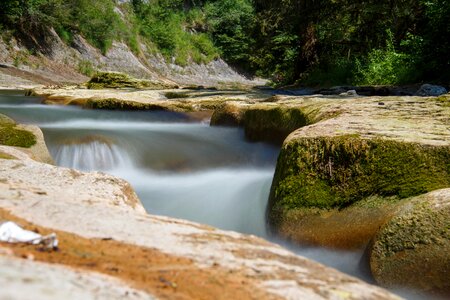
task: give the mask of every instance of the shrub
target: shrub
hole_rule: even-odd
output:
[[[82,74],[90,77],[91,76],[95,73],[95,69],[91,62],[86,60],[83,60],[79,62],[78,67],[78,71]]]
[[[394,42],[392,34],[390,32],[385,48],[377,48],[370,51],[365,59],[361,60],[356,60],[356,83],[359,84],[381,85],[396,84],[400,84],[414,81],[415,60],[413,55],[397,51],[394,46]]]

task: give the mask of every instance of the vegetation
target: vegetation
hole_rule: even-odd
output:
[[[14,121],[6,116],[0,114],[0,145],[12,146],[19,147],[29,148],[35,144],[36,144],[36,138],[33,133],[22,129],[18,129]],[[4,154],[1,158],[5,158]]]
[[[127,74],[122,73],[118,72],[96,72],[92,77],[87,83],[87,87],[90,89],[116,88],[135,88],[156,89],[175,88],[175,86],[173,85],[158,83],[147,80],[140,80],[132,77]]]
[[[450,36],[450,0],[365,1],[329,0],[314,1],[306,0],[148,0],[134,0],[120,4],[114,0],[91,1],[87,0],[3,0],[0,4],[0,25],[7,30],[13,30],[25,40],[29,33],[44,32],[43,27],[53,27],[65,43],[70,43],[76,34],[80,34],[105,53],[116,39],[124,42],[139,55],[142,43],[148,50],[161,53],[169,61],[183,66],[190,62],[205,63],[220,56],[240,70],[271,78],[276,84],[298,83],[310,85],[354,84],[398,84],[425,81],[434,81],[448,84],[450,80],[450,41],[445,37]]]
[[[297,129],[312,123],[308,115],[306,115],[300,108],[291,108],[279,107],[275,108],[269,107],[270,108],[250,109],[245,112],[244,120],[245,134],[249,140],[260,141],[261,140],[281,145],[286,137],[292,132]]]

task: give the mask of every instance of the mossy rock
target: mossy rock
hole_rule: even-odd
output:
[[[360,201],[357,204],[341,209],[297,208],[288,210],[284,215],[277,228],[278,234],[288,240],[305,245],[318,246],[337,249],[354,250],[359,250],[365,248],[369,242],[377,232],[382,225],[392,218],[401,202],[396,199],[372,196]]]
[[[28,131],[19,129],[14,125],[4,125],[0,127],[0,145],[13,146],[18,147],[29,148],[36,144],[36,138],[33,133]]]
[[[189,98],[189,94],[184,92],[167,92],[163,95],[168,99],[178,99]]]
[[[284,140],[290,133],[299,128],[303,127],[312,123],[308,115],[303,112],[303,110],[297,107],[270,106],[266,107],[252,107],[245,111],[244,118],[245,137],[251,141],[264,141],[281,145]]]
[[[28,131],[21,129],[17,128],[15,121],[8,117],[4,115],[0,114],[0,145],[13,146],[18,147],[29,148],[36,144],[36,138],[34,134]]]
[[[449,294],[450,290],[449,272],[450,268],[450,189],[436,191],[413,199],[404,206],[401,211],[384,226],[377,234],[370,248],[370,263],[372,272],[377,282],[382,285],[388,287],[404,286],[427,291]]]
[[[401,199],[419,195],[433,190],[450,187],[450,147],[425,145],[377,138],[371,139],[364,139],[355,134],[349,135],[326,137],[305,137],[293,139],[284,145],[279,156],[270,196],[268,210],[269,223],[275,228],[279,226],[285,216],[290,210],[299,208],[342,209],[370,196],[391,197]]]
[[[96,109],[122,110],[132,110],[130,111],[139,110],[166,110],[167,108],[159,105],[147,103],[143,103],[134,101],[130,101],[122,100],[111,98],[105,99],[88,99],[84,104],[83,102],[83,107],[87,108]]]
[[[0,114],[0,126],[2,126],[15,125],[16,124],[14,120],[7,116]]]
[[[436,98],[435,101],[440,105],[446,107],[450,107],[450,94],[445,94]]]
[[[177,86],[175,85],[168,84],[146,80],[140,80],[132,77],[127,74],[122,73],[118,72],[97,72],[86,84],[87,88],[92,89],[98,89],[111,88],[115,89],[120,88],[157,89],[164,89],[177,88]]]
[[[224,103],[214,110],[210,123],[211,126],[243,126],[245,108],[241,105],[233,104],[235,103]]]

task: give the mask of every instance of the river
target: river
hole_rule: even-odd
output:
[[[362,261],[363,251],[354,252],[338,251],[292,245],[266,233],[265,211],[279,148],[268,144],[246,142],[242,129],[225,127],[210,127],[207,120],[195,120],[184,114],[158,111],[132,112],[84,109],[74,106],[57,106],[43,105],[38,97],[25,97],[21,91],[0,91],[0,112],[9,116],[18,122],[37,125],[43,130],[48,148],[57,165],[88,171],[103,171],[130,181],[148,213],[186,219],[211,225],[223,229],[256,235],[280,244],[299,254],[323,263],[349,274],[371,282],[366,262]]]

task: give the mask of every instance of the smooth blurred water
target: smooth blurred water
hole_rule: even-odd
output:
[[[192,121],[184,114],[165,112],[124,112],[101,110],[86,110],[78,107],[41,105],[38,98],[9,95],[0,97],[0,111],[20,122],[36,124],[42,129],[50,152],[58,165],[86,171],[101,170],[124,178],[132,184],[148,212],[196,221],[217,227],[266,237],[265,218],[265,210],[278,151],[276,147],[260,143],[249,143],[245,141],[242,130],[237,128],[211,127],[207,124]]]

